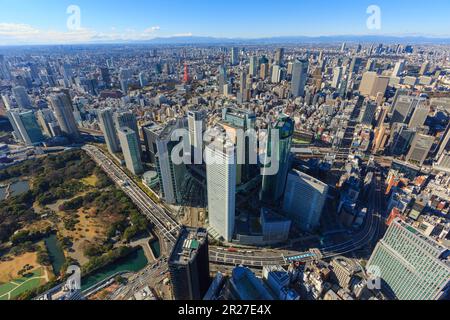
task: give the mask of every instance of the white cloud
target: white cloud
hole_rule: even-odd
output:
[[[153,26],[144,30],[144,33],[153,33],[160,30],[160,27],[158,26]]]
[[[98,32],[92,29],[82,28],[79,30],[65,31],[45,30],[41,30],[27,24],[11,23],[0,23],[0,43],[7,45],[22,44],[50,44],[55,43],[59,44],[70,43],[108,42],[121,41],[130,41],[149,40],[155,37],[158,32],[161,28],[158,26],[153,26],[148,28],[143,31],[139,31],[129,28],[123,31],[119,31],[114,26],[107,32]]]
[[[172,37],[192,37],[193,35],[193,34],[189,32],[190,33],[181,33],[172,35]]]

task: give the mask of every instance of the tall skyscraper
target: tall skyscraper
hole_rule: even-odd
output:
[[[342,78],[342,74],[343,70],[342,67],[336,67],[333,69],[333,73],[332,86],[333,88],[338,89]]]
[[[12,89],[13,94],[19,108],[22,109],[30,109],[33,107],[30,98],[27,93],[25,87],[21,86],[17,86]]]
[[[442,136],[441,140],[439,144],[439,147],[437,155],[437,159],[441,157],[441,155],[447,151],[450,151],[450,122]]]
[[[284,48],[278,48],[275,53],[275,64],[281,66],[283,63],[284,52]]]
[[[100,127],[104,135],[107,146],[110,153],[112,154],[116,153],[120,151],[120,145],[119,140],[117,136],[117,131],[114,125],[113,114],[112,109],[108,108],[107,109],[101,110],[99,114]]]
[[[207,189],[208,205],[209,223],[211,229],[229,243],[233,238],[235,225],[235,203],[236,181],[236,157],[234,145],[224,137],[220,136],[206,147],[205,152],[207,179]]]
[[[361,123],[368,126],[372,125],[373,121],[375,117],[377,106],[376,104],[370,101],[366,101],[363,105],[360,116],[360,123]]]
[[[252,77],[256,77],[258,73],[258,59],[256,55],[254,55],[250,57],[250,60],[249,73]]]
[[[266,63],[264,63],[260,65],[260,78],[264,80],[265,79],[268,77],[269,73],[269,65]]]
[[[281,81],[282,71],[281,67],[278,65],[274,65],[272,69],[272,77],[271,82],[274,83],[279,83]]]
[[[319,226],[321,216],[326,200],[328,192],[328,186],[320,181],[308,175],[296,170],[292,170],[287,177],[286,190],[284,194],[283,209],[296,224],[304,231],[310,231]]]
[[[100,70],[102,80],[108,88],[111,84],[111,79],[110,75],[109,70],[107,67],[101,67]]]
[[[414,99],[414,97],[407,95],[397,95],[394,100],[393,110],[392,113],[391,120],[391,124],[396,123],[404,123],[408,117],[410,113],[413,106],[412,104]]]
[[[436,166],[439,168],[448,169],[446,170],[450,169],[450,153],[448,152],[443,152],[439,158],[437,158]]]
[[[362,62],[362,58],[360,57],[353,57],[350,66],[350,72],[351,76],[358,74],[358,72],[361,66]]]
[[[203,148],[202,150],[203,142],[204,120],[204,113],[199,111],[192,110],[188,112],[188,119],[189,137],[192,154],[196,164],[201,164],[203,156]]]
[[[419,231],[400,219],[396,219],[391,224],[385,236],[377,245],[368,263],[368,271],[377,269],[382,281],[382,291],[392,298],[403,300],[439,300],[450,288],[450,265],[445,259],[448,253],[448,249],[432,239],[423,235]]]
[[[409,127],[412,128],[418,128],[424,125],[430,112],[430,106],[426,104],[425,99],[420,99],[417,104],[412,114],[411,118],[409,122]]]
[[[27,146],[31,146],[40,143],[44,141],[44,137],[34,114],[33,111],[20,112],[19,110],[11,110],[6,113],[14,130],[14,135],[18,141],[24,142]]]
[[[169,258],[168,263],[169,270],[174,296],[176,300],[202,300],[208,290],[210,283],[209,259],[208,248],[208,233],[203,229],[198,229],[183,227],[174,246]]]
[[[376,60],[372,58],[368,59],[366,66],[366,71],[374,71],[376,64]]]
[[[395,102],[391,118],[391,123],[407,123],[409,122],[412,127],[418,127],[424,123],[428,115],[427,108],[425,99],[407,95],[399,95],[395,100]],[[413,120],[411,115],[418,109],[418,112]],[[423,120],[422,124],[419,123]],[[409,121],[412,120],[412,123]]]
[[[250,301],[263,300],[267,301],[274,300],[274,298],[268,288],[264,286],[262,280],[256,277],[256,275],[248,268],[242,266],[238,266],[233,269],[231,277],[225,291],[225,298],[228,300],[237,300]]]
[[[227,71],[224,65],[220,66],[218,70],[219,74],[218,76],[219,88],[219,93],[221,94],[225,94],[225,89],[224,91],[225,86],[228,82],[227,75]]]
[[[425,61],[422,65],[419,72],[419,75],[424,75],[428,72],[430,65],[429,61]]]
[[[418,165],[423,165],[433,145],[435,137],[422,134],[416,134],[414,139],[411,145],[410,151],[408,153],[406,157],[406,161],[411,162]]]
[[[247,74],[245,70],[242,70],[240,74],[240,89],[238,95],[237,93],[237,97],[238,103],[242,103],[241,104],[248,101],[250,97],[250,89],[247,87],[250,87],[251,83],[249,86],[248,82],[248,78]]]
[[[406,124],[400,123],[394,123],[392,127],[392,136],[390,144],[390,151],[392,155],[396,156],[400,156],[405,154],[408,150],[416,134],[417,133],[415,129],[410,129]]]
[[[392,77],[399,77],[403,72],[405,65],[405,60],[402,59],[397,62],[394,68],[392,75]]]
[[[156,165],[157,149],[157,142],[159,138],[159,133],[164,129],[154,123],[149,123],[142,126],[142,131],[144,139],[144,142],[146,154],[146,158],[151,164]]]
[[[135,132],[131,129],[127,127],[119,127],[118,130],[118,136],[123,154],[124,156],[127,169],[132,173],[136,175],[140,174],[144,171],[142,163],[141,158],[140,146],[137,141]]]
[[[287,116],[281,116],[269,130],[269,136],[267,140],[266,153],[272,162],[277,162],[278,166],[278,171],[275,173],[271,172],[275,164],[271,163],[267,164],[263,169],[263,175],[262,188],[260,196],[260,200],[266,203],[275,204],[281,200],[284,192],[288,173],[290,169],[291,155],[291,148],[295,124],[293,120]],[[277,131],[279,135],[279,141],[275,143],[272,143],[275,131]]]
[[[251,149],[252,145],[250,143],[251,134],[254,133],[254,137],[256,142],[256,132],[250,132],[255,129],[256,116],[253,112],[243,109],[227,107],[222,110],[222,120],[219,124],[223,127],[232,143],[243,150],[237,149],[237,158],[240,154],[239,151],[241,151],[243,155],[242,159],[236,158],[240,160],[237,164],[237,172],[236,183],[239,185],[248,182],[256,176],[259,170],[256,163],[251,163],[250,153],[253,152],[256,154],[256,150]],[[245,138],[245,142],[238,141],[237,130],[242,130],[244,134],[249,134]]]
[[[136,138],[139,145],[139,149],[141,153],[141,143],[138,129],[137,120],[135,114],[131,111],[126,111],[124,112],[114,113],[113,118],[116,129],[123,127],[127,127],[131,129],[135,132]]]
[[[291,88],[291,93],[294,98],[304,96],[305,88],[305,86],[307,82],[308,74],[308,64],[309,64],[307,60],[297,60],[293,65],[292,73]]]
[[[231,64],[234,66],[239,64],[239,48],[233,47],[231,50]]]
[[[52,106],[57,120],[62,133],[73,139],[79,139],[80,135],[77,126],[73,112],[72,102],[68,96],[64,93],[58,93],[50,96],[50,101]]]
[[[51,129],[50,124],[53,123],[57,122],[56,118],[53,113],[52,110],[48,109],[41,109],[36,112],[36,117],[39,124],[43,131],[46,136],[51,137],[53,136]]]
[[[185,128],[185,123],[184,119],[177,119],[179,120],[169,122],[162,130],[158,132],[158,138],[156,141],[157,152],[156,161],[158,175],[160,182],[160,190],[162,198],[169,204],[182,204],[182,184],[185,180],[186,168],[184,163],[178,164],[174,163],[172,156],[172,152],[175,146],[180,143],[177,141],[172,141],[172,135],[175,130]]]
[[[8,67],[7,61],[5,60],[4,55],[0,55],[0,78],[6,80],[11,80],[11,73]]]

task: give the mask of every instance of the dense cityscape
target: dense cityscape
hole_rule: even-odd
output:
[[[0,46],[0,300],[201,300],[205,301],[290,300],[445,300],[450,298],[450,50],[449,44],[392,41],[378,42],[356,37],[346,41],[300,42],[215,41],[178,39],[180,43],[73,44],[69,45]]]

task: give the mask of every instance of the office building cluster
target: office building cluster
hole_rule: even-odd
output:
[[[447,46],[396,44],[293,44],[278,45],[239,42],[229,45],[174,45],[158,46],[149,44],[90,46],[82,49],[38,47],[30,54],[17,48],[0,51],[0,170],[47,153],[82,147],[101,164],[124,170],[119,183],[123,190],[133,193],[132,198],[151,223],[157,236],[163,237],[173,295],[177,299],[313,299],[336,300],[367,299],[440,299],[448,294],[448,266],[450,193],[450,51]],[[372,288],[373,269],[380,269],[381,289]],[[308,256],[311,249],[319,253]]]

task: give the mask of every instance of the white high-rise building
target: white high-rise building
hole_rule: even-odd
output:
[[[256,55],[250,57],[250,61],[249,74],[253,77],[255,77],[257,75],[258,69],[258,60]]]
[[[189,139],[190,143],[195,160],[195,164],[202,164],[203,152],[202,148],[203,142],[203,137],[204,121],[203,123],[204,116],[202,112],[196,111],[188,111],[188,117]]]
[[[450,278],[450,266],[446,258],[448,249],[431,238],[424,235],[418,230],[400,219],[396,219],[391,224],[387,231],[385,236],[377,245],[368,263],[368,272],[381,278],[381,290],[393,299],[406,300],[437,300],[445,297],[449,290]]]
[[[5,94],[1,94],[1,98],[4,105],[7,111],[11,109],[11,100],[9,96]]]
[[[335,67],[333,73],[332,87],[337,89],[337,87],[338,89],[342,78],[343,71],[342,67]]]
[[[234,233],[235,219],[235,203],[236,181],[236,160],[235,147],[230,141],[225,141],[225,137],[219,137],[205,148],[205,153],[207,180],[208,208],[209,216],[209,224],[213,231],[212,235],[216,233],[226,241],[231,241]]]
[[[278,65],[274,65],[272,69],[272,77],[271,82],[274,83],[279,83],[281,80],[281,74],[282,70],[280,66]]]
[[[108,108],[100,111],[99,113],[100,127],[104,135],[107,146],[110,153],[116,153],[120,151],[120,146],[115,126],[114,127],[113,113],[112,109]]]
[[[283,209],[296,224],[304,231],[309,231],[319,226],[321,216],[327,196],[328,190],[328,185],[306,174],[296,170],[292,170],[288,175],[283,205]]]
[[[392,77],[399,77],[402,73],[404,69],[405,65],[405,60],[402,59],[397,62],[394,68],[392,75]]]

